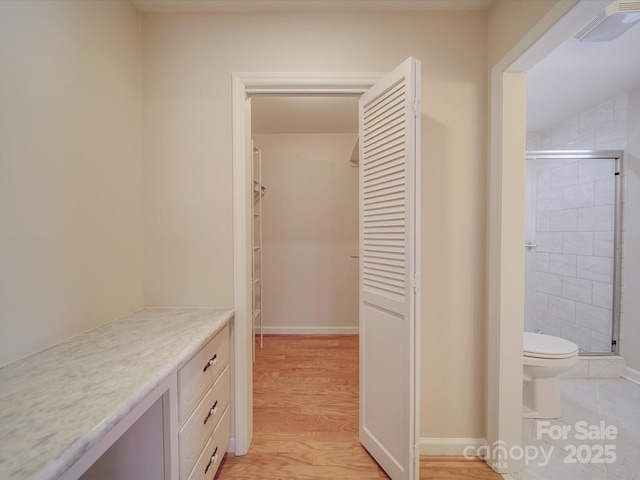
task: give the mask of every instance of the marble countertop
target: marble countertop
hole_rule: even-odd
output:
[[[163,381],[179,368],[233,318],[233,309],[145,309],[77,336],[1,368],[0,373],[0,479],[55,479],[73,465],[77,460]]]

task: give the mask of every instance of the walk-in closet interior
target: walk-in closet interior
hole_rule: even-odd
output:
[[[262,334],[301,334],[358,333],[358,181],[357,148],[358,114],[356,97],[289,97],[257,96],[252,98],[253,182],[253,264],[255,333],[259,347]]]

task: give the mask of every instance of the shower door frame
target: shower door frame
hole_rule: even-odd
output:
[[[614,222],[613,283],[611,352],[580,352],[580,356],[598,356],[619,355],[620,343],[621,293],[622,241],[622,183],[621,179],[624,165],[624,152],[619,150],[526,150],[526,160],[573,159],[614,159],[614,187],[615,191],[614,206]]]

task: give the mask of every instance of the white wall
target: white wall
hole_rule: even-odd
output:
[[[263,308],[265,332],[313,333],[336,331],[357,332],[359,322],[358,311],[358,258],[351,258],[350,252],[358,249],[358,169],[351,167],[349,161],[356,138],[356,134],[253,134],[255,146],[262,150],[263,166],[263,184],[269,188],[263,200],[263,257],[264,273]]]
[[[629,93],[628,114],[628,141],[624,160],[626,164],[624,170],[625,193],[623,233],[623,259],[622,277],[623,292],[622,299],[621,342],[621,352],[624,356],[628,367],[640,372],[640,295],[640,253],[638,246],[640,239],[640,216],[638,212],[640,205],[640,88]]]
[[[129,2],[93,1],[5,1],[0,2],[0,270],[0,365],[11,361],[142,307],[143,303],[143,253],[141,127],[141,55],[140,16]]]
[[[485,341],[486,136],[487,102],[487,12],[331,13],[264,14],[151,14],[143,16],[143,85],[144,103],[146,242],[146,301],[148,305],[232,306],[233,292],[231,117],[231,72],[255,71],[389,71],[412,54],[422,61],[422,240],[422,331],[423,437],[484,437]]]

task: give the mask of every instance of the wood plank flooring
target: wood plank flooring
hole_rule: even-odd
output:
[[[360,444],[358,438],[358,337],[349,335],[329,336],[282,336],[265,336],[263,349],[257,348],[254,369],[254,437],[249,453],[245,456],[237,457],[227,453],[216,476],[215,480],[265,480],[269,479],[290,480],[350,479],[359,480],[387,479],[388,477]],[[420,480],[449,480],[468,479],[487,480],[502,479],[479,460],[471,461],[454,457],[422,457]]]

